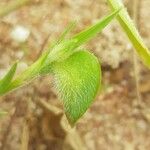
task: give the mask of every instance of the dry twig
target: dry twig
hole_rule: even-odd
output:
[[[26,120],[23,126],[23,128],[21,140],[21,150],[28,150],[29,136],[29,130],[28,125]]]
[[[136,89],[136,93],[138,101],[138,105],[141,107],[143,104],[141,95],[140,90],[140,82],[139,84],[140,78],[140,74],[139,61],[138,61],[136,53],[133,51],[133,61],[134,73],[135,81]],[[134,21],[138,29],[139,29],[140,25],[139,26],[140,15],[141,1],[139,0],[133,0],[133,9],[132,7],[133,11],[132,12]]]

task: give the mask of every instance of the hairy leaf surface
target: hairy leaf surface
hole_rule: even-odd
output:
[[[100,65],[96,57],[90,53],[86,51],[78,51],[65,60],[61,62],[56,62],[52,64],[53,71],[55,78],[56,87],[59,93],[59,95],[63,102],[66,115],[71,125],[75,125],[74,124],[85,112],[88,109],[96,95],[98,91],[100,83],[101,78],[101,74]]]

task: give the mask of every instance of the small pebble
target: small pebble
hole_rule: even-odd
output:
[[[21,42],[19,43],[25,42],[28,38],[30,34],[30,33],[29,29],[23,26],[18,25],[16,26],[12,29],[12,30],[10,34],[11,38],[17,42]]]

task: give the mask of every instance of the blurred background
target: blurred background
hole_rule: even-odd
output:
[[[97,56],[101,63],[103,73],[102,90],[98,95],[95,101],[91,107],[79,121],[73,129],[70,128],[63,113],[63,108],[58,99],[53,85],[51,76],[42,77],[35,80],[28,85],[0,98],[0,110],[7,111],[6,115],[0,117],[0,150],[150,150],[150,72],[135,56],[132,46],[116,20],[115,20],[107,27],[95,38],[84,46],[91,51]],[[107,5],[106,0],[0,0],[0,78],[4,75],[12,63],[17,60],[21,61],[16,72],[20,73],[38,58],[48,43],[50,44],[54,42],[64,30],[71,21],[76,21],[76,26],[70,35],[71,36],[89,26],[110,12],[109,6]],[[132,17],[136,17],[136,25],[146,45],[150,48],[150,0],[123,0],[124,3]],[[136,7],[137,11],[133,11]]]

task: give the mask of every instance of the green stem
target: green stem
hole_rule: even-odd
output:
[[[25,85],[30,82],[35,78],[41,75],[43,73],[39,72],[41,71],[41,67],[43,64],[47,56],[47,52],[45,52],[37,61],[30,66],[24,71],[13,80],[9,85],[6,90],[2,92],[4,93],[0,93],[0,97],[1,96],[13,90],[15,90],[15,89]]]
[[[150,52],[146,46],[145,45],[134,24],[132,20],[128,14],[125,8],[120,11],[118,16],[117,17],[118,20],[120,24],[126,33],[128,37],[132,43],[134,47],[135,48],[137,53],[145,65],[149,68],[150,68]],[[121,7],[124,7],[122,2],[120,1],[122,0],[107,0],[110,5],[111,6],[113,10],[115,10]]]
[[[7,88],[7,89],[4,90],[2,94],[1,92],[0,95],[3,95],[17,88],[26,84],[30,81],[35,77],[37,76],[38,72],[38,70],[35,70],[35,65],[37,64],[34,64],[28,68],[18,76],[17,77],[17,78],[13,80]]]
[[[15,3],[14,1],[7,5],[2,8],[1,6],[0,11],[0,17],[4,17],[5,16],[11,12],[27,4],[31,2],[31,0],[15,0]]]

